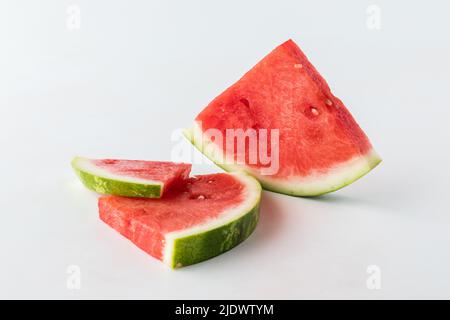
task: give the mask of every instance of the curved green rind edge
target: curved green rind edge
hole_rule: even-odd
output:
[[[89,172],[81,170],[76,164],[78,157],[75,157],[71,163],[72,167],[85,187],[100,194],[130,197],[155,198],[160,198],[162,195],[162,189],[161,185],[132,183],[130,182],[111,179],[95,175]]]
[[[281,185],[284,182],[276,183],[265,181],[246,171],[245,172],[259,180],[262,187],[266,190],[286,195],[304,197],[317,197],[340,189],[351,184],[368,173],[379,164],[383,160],[376,154],[374,154],[366,157],[367,164],[362,171],[360,170],[354,173],[351,178],[343,180],[342,183],[335,185],[331,185],[318,191],[313,191],[313,192],[303,189],[300,185],[298,190]],[[214,163],[225,171],[234,172],[237,170],[229,166],[222,163],[210,155],[203,152],[195,139],[191,129],[184,129],[183,134],[186,139],[203,154]]]
[[[376,155],[371,156],[367,156],[365,160],[367,161],[367,165],[364,169],[359,171],[355,171],[352,177],[344,180],[339,184],[330,186],[325,188],[318,192],[311,192],[299,191],[294,189],[281,186],[273,183],[260,181],[261,184],[265,190],[288,195],[292,196],[309,197],[317,197],[336,191],[345,187],[351,184],[357,180],[361,178],[370,172],[374,168],[381,163],[382,159]]]
[[[235,220],[214,229],[202,233],[180,238],[174,240],[174,247],[172,261],[170,267],[174,268],[178,268],[194,264],[217,256],[233,248],[248,238],[254,230],[259,220],[260,197],[259,195],[256,205],[248,212]]]

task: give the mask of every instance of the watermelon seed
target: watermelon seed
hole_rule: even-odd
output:
[[[325,105],[331,106],[332,105],[332,101],[330,99],[326,99],[325,103],[327,104]]]
[[[318,116],[319,114],[319,110],[318,112],[317,108],[313,107],[310,107],[310,110],[313,115]]]
[[[240,102],[246,106],[248,108],[250,107],[248,99],[243,98],[239,100],[241,101]]]
[[[301,64],[294,64],[294,68],[299,69],[303,67],[303,65]]]
[[[203,195],[199,195],[197,198],[197,199],[202,200],[206,199],[205,198],[205,196]]]

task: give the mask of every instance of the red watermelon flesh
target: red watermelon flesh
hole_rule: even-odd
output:
[[[230,214],[233,221],[241,215],[252,223],[237,223],[233,227],[237,232],[239,237],[246,237],[251,233],[257,220],[256,208],[259,202],[258,183],[252,178],[248,176],[221,173],[188,178],[183,185],[158,199],[131,198],[112,196],[104,196],[99,199],[99,210],[101,219],[150,255],[167,263],[173,267],[177,267],[201,261],[218,254],[228,249],[225,242],[230,240],[224,237],[227,233],[227,229],[217,231],[213,226],[218,220],[223,219],[235,209],[238,214]],[[209,236],[211,240],[207,241]]]
[[[279,129],[279,169],[269,176],[260,175],[259,169],[265,166],[259,162],[251,163],[248,158],[258,149],[250,150],[248,142],[245,147],[246,161],[244,165],[228,165],[207,154],[214,161],[225,168],[233,171],[243,169],[257,177],[265,188],[272,190],[295,195],[316,195],[335,190],[352,182],[372,169],[380,160],[373,149],[369,140],[341,101],[332,94],[326,82],[295,43],[290,39],[275,49],[257,64],[238,81],[217,97],[197,116],[194,130],[204,132],[209,129],[220,130],[225,138],[227,129],[254,129],[259,136],[259,129],[268,129],[269,137],[272,129]],[[213,142],[220,151],[229,156],[230,152],[236,161],[237,149],[227,149],[225,141]],[[198,145],[195,132],[191,132],[189,137],[194,144]],[[268,154],[274,149],[269,143]]]
[[[83,157],[75,157],[72,161],[72,167],[84,185],[89,189],[98,193],[102,194],[131,197],[159,198],[168,190],[183,182],[189,175],[192,164],[155,161],[133,160],[103,159],[91,159]]]
[[[170,188],[173,184],[184,180],[188,178],[191,168],[191,164],[157,161],[131,160],[105,159],[94,159],[91,160],[94,165],[116,175],[138,178],[146,180],[158,181],[163,183],[166,189]]]

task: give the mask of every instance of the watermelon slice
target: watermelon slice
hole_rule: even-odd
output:
[[[101,219],[146,252],[173,268],[189,265],[214,257],[232,248],[247,238],[253,231],[258,221],[261,190],[259,183],[253,178],[247,175],[239,173],[231,174],[220,173],[216,174],[198,176],[190,178],[175,191],[167,193],[160,199],[129,198],[112,196],[104,196],[99,199],[99,210]]]
[[[197,117],[192,128],[185,130],[185,136],[202,152],[214,162],[228,171],[244,171],[256,177],[265,189],[287,194],[301,196],[315,196],[337,190],[351,183],[367,173],[381,161],[364,132],[360,128],[342,102],[332,94],[328,85],[296,44],[291,39],[272,51],[238,81],[213,100]],[[243,147],[226,140],[229,129],[248,133]],[[258,143],[251,147],[250,139],[252,133]],[[267,156],[272,161],[261,160],[261,154]],[[261,142],[266,142],[265,149],[259,146]],[[218,132],[222,138],[218,139]],[[233,139],[237,136],[229,136]]]
[[[188,178],[191,168],[191,164],[152,161],[130,160],[102,159],[91,159],[80,157],[75,157],[72,162],[72,166],[85,186],[90,189],[98,193],[131,197],[158,198],[162,196],[164,191],[181,182]]]

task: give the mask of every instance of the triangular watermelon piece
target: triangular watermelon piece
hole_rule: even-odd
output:
[[[197,117],[193,127],[185,131],[187,138],[208,157],[220,166],[229,171],[245,171],[256,177],[266,189],[287,194],[301,196],[316,196],[342,188],[364,175],[377,165],[381,160],[373,148],[369,140],[341,101],[332,94],[328,85],[296,44],[292,40],[288,40],[265,57],[238,81],[213,100]],[[241,129],[244,134],[244,146],[240,148],[234,135]],[[235,143],[226,140],[229,132]],[[265,149],[258,144],[267,141]],[[257,143],[249,143],[255,136]],[[265,159],[261,158],[264,154],[268,155]]]
[[[103,194],[131,197],[158,198],[162,196],[165,191],[173,186],[184,182],[189,176],[192,164],[155,161],[133,160],[105,159],[90,159],[82,157],[75,157],[72,162],[72,166],[82,182],[88,188],[98,193]]]

